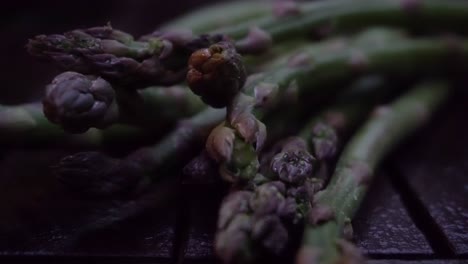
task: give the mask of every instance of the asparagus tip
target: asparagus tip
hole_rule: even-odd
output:
[[[312,174],[313,170],[313,164],[315,160],[313,156],[307,151],[307,144],[300,138],[294,137],[289,139],[287,143],[284,144],[282,151],[274,156],[271,162],[271,168],[274,173],[282,180],[289,183],[296,183],[303,182],[306,178]]]
[[[221,108],[227,106],[244,86],[247,74],[240,55],[236,51],[232,43],[226,41],[222,41],[206,48],[200,49],[192,53],[189,59],[189,68],[186,79],[189,87],[195,94],[199,95],[204,102],[209,105],[216,108]]]
[[[115,93],[111,85],[105,80],[99,77],[88,76],[73,72],[64,72],[53,79],[52,83],[47,86],[45,98],[43,100],[43,108],[45,116],[52,122],[62,126],[66,130],[70,132],[80,133],[85,131],[92,127],[103,128],[116,121],[118,117],[118,108],[115,101]]]

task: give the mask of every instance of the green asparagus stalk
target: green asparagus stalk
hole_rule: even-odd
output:
[[[375,170],[380,162],[399,142],[425,123],[433,112],[445,101],[449,94],[449,89],[445,83],[435,82],[419,85],[408,92],[391,105],[377,108],[372,116],[347,145],[338,162],[334,175],[326,189],[316,194],[313,203],[313,208],[310,212],[303,245],[298,256],[297,263],[335,263],[341,258],[351,258],[346,252],[351,247],[341,240],[344,230],[354,215],[362,200],[374,175]],[[346,253],[340,256],[340,250]]]
[[[166,23],[160,27],[162,31],[185,28],[190,28],[195,33],[199,34],[214,30],[231,25],[247,21],[268,15],[271,13],[271,4],[267,1],[247,1],[234,1],[218,3],[198,9]]]
[[[191,93],[189,89],[179,86],[175,86],[164,89],[160,87],[152,87],[139,91],[131,91],[123,89],[116,90],[105,80],[99,77],[89,76],[74,72],[66,72],[57,76],[47,88],[43,103],[45,116],[52,122],[59,125],[69,132],[82,133],[92,127],[105,128],[113,124],[120,123],[129,124],[155,130],[169,129],[178,119],[188,117],[202,110],[205,106],[199,98]]]
[[[82,134],[67,134],[60,127],[49,122],[44,115],[42,111],[42,107],[40,103],[31,103],[27,104],[12,106],[0,105],[0,145],[5,146],[38,146],[56,144],[60,144],[60,146],[75,146],[93,148],[125,142],[130,142],[134,140],[148,135],[139,128],[121,125],[112,126],[105,130],[91,129]]]
[[[234,182],[249,180],[255,177],[259,165],[256,152],[261,149],[266,136],[265,128],[261,120],[265,113],[273,106],[292,88],[297,89],[300,98],[309,98],[308,105],[314,105],[313,99],[318,99],[336,92],[337,85],[351,80],[364,73],[401,74],[415,74],[441,72],[439,65],[447,62],[452,54],[458,54],[459,59],[466,60],[468,53],[468,44],[462,41],[454,45],[443,39],[400,39],[397,43],[376,41],[380,45],[369,45],[373,42],[368,39],[364,42],[358,41],[359,37],[351,41],[348,45],[344,45],[332,53],[320,56],[310,57],[305,49],[304,54],[308,62],[267,72],[255,81],[246,86],[246,90],[238,94],[229,106],[226,121],[215,129],[210,135],[207,142],[207,149],[213,159],[217,160],[221,164],[220,171],[222,176],[228,180]]]
[[[466,32],[465,26],[468,21],[468,4],[463,1],[425,0],[366,0],[357,2],[352,0],[334,0],[298,4],[297,15],[278,18],[273,16],[260,18],[256,21],[249,21],[244,24],[239,24],[217,31],[236,39],[244,38],[248,33],[250,27],[254,24],[270,35],[272,39],[276,43],[312,33],[327,34],[338,32],[360,29],[375,25],[404,27],[409,29],[438,30],[447,30],[459,32]]]
[[[138,149],[123,159],[116,159],[99,152],[82,152],[63,158],[55,168],[55,172],[64,184],[75,190],[94,196],[110,196],[132,189],[141,182],[158,181],[162,178],[167,177],[179,166],[183,164],[201,148],[210,130],[225,117],[225,109],[218,109],[208,108],[190,118],[180,121],[176,128],[155,145]],[[117,184],[127,181],[130,177],[132,184]]]

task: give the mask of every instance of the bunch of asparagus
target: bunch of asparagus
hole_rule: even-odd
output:
[[[468,3],[460,1],[432,0],[341,0],[298,2],[284,0],[271,2],[239,2],[225,3],[199,10],[161,26],[158,30],[137,39],[108,25],[52,35],[39,35],[29,40],[27,47],[30,54],[64,70],[47,85],[43,103],[0,107],[0,138],[23,144],[39,144],[60,141],[61,145],[84,145],[98,147],[109,141],[116,143],[150,134],[158,143],[140,147],[123,158],[115,158],[98,151],[78,153],[64,158],[54,167],[59,179],[66,187],[87,195],[111,197],[141,189],[143,185],[158,184],[161,179],[178,175],[185,163],[184,174],[200,183],[213,182],[230,186],[220,209],[214,251],[224,263],[256,263],[277,258],[298,263],[362,263],[364,259],[352,244],[352,219],[367,190],[379,163],[400,141],[422,126],[450,95],[468,60],[468,40],[464,39],[468,25]]]

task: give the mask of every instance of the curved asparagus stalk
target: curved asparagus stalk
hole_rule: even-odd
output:
[[[286,92],[292,88],[298,91],[298,98],[309,98],[308,105],[314,105],[314,100],[336,92],[337,85],[353,79],[364,73],[401,74],[415,74],[426,73],[436,70],[442,71],[438,66],[446,61],[452,54],[457,53],[462,60],[466,60],[468,53],[468,42],[462,41],[454,46],[443,39],[419,39],[413,40],[400,38],[398,42],[389,42],[381,43],[377,37],[376,45],[371,45],[371,39],[361,42],[358,37],[347,44],[337,48],[333,53],[312,57],[304,50],[305,63],[282,68],[264,73],[264,76],[249,84],[243,92],[239,93],[229,106],[225,123],[218,126],[210,135],[207,142],[207,149],[213,159],[217,160],[221,165],[220,169],[221,175],[229,181],[234,182],[249,180],[255,177],[259,166],[256,153],[260,150],[266,137],[265,128],[261,120],[266,111],[279,102]]]
[[[130,142],[140,137],[148,136],[145,132],[138,128],[121,125],[112,126],[104,130],[91,129],[85,133],[77,135],[66,134],[60,127],[49,122],[42,112],[42,107],[40,103],[30,103],[21,105],[11,106],[0,105],[0,145],[5,146],[38,146],[56,144],[63,146],[74,146],[96,148],[105,145],[110,145],[123,142]]]
[[[238,23],[247,21],[270,14],[271,12],[271,4],[267,1],[253,1],[235,1],[218,3],[198,9],[166,23],[161,26],[161,30],[168,30],[184,28],[190,28],[195,33],[203,33]]]
[[[334,175],[326,189],[316,194],[313,203],[313,208],[310,213],[304,239],[303,246],[298,255],[297,263],[303,264],[308,263],[335,263],[340,258],[350,258],[349,254],[340,255],[340,250],[345,252],[350,248],[347,243],[340,241],[344,229],[350,222],[361,202],[368,188],[368,184],[372,179],[375,170],[380,162],[395,145],[425,123],[431,115],[445,100],[448,96],[449,90],[446,84],[434,82],[418,85],[389,106],[383,106],[376,109],[373,115],[357,133],[347,145],[338,162]]]
[[[70,185],[70,188],[77,189],[81,192],[93,195],[104,195],[109,196],[126,191],[136,186],[138,181],[145,182],[149,180],[157,181],[164,177],[168,177],[172,171],[185,162],[201,148],[210,130],[224,118],[225,114],[225,109],[219,109],[207,108],[194,116],[179,122],[178,126],[158,143],[152,146],[139,149],[122,159],[111,158],[105,154],[97,152],[82,152],[63,158],[55,168],[57,175],[66,185]],[[136,184],[131,186],[112,184],[116,182],[125,182],[125,179],[117,179],[120,177],[125,178],[131,176],[132,179],[140,179],[132,181]],[[110,184],[102,184],[106,179],[112,179]],[[109,186],[113,189],[100,189],[99,186]],[[119,168],[127,168],[126,173],[121,173]],[[74,186],[76,182],[81,184],[78,186]],[[96,169],[96,164],[99,164],[99,169]],[[85,177],[87,181],[80,180]]]
[[[74,72],[65,72],[57,76],[47,87],[43,104],[45,116],[52,122],[59,125],[69,132],[81,133],[93,127],[100,128],[106,128],[113,124],[120,123],[130,124],[155,130],[169,129],[178,119],[188,117],[202,110],[205,106],[199,98],[191,93],[188,88],[175,86],[164,89],[157,87],[152,87],[139,91],[130,91],[123,89],[116,90],[105,80],[99,77],[89,76]]]
[[[249,21],[244,24],[238,24],[218,31],[236,39],[247,37],[250,26],[255,25],[270,35],[275,43],[315,32],[321,34],[327,34],[339,31],[346,31],[365,28],[373,25],[390,26],[399,26],[411,29],[422,29],[429,31],[434,29],[467,32],[464,26],[468,20],[468,3],[461,1],[427,0],[366,0],[357,2],[350,0],[335,0],[331,1],[298,4],[296,15],[278,18],[273,16],[260,18],[256,21]]]
[[[337,135],[342,135],[360,123],[366,116],[371,108],[387,95],[389,90],[383,86],[383,79],[375,77],[368,77],[357,82],[338,98],[332,106],[308,121],[298,136],[289,138],[281,142],[278,152],[269,161],[270,173],[263,175],[257,175],[251,183],[240,190],[236,190],[226,197],[221,206],[216,239],[215,244],[217,253],[225,263],[249,263],[266,256],[281,255],[294,239],[292,229],[299,228],[310,208],[309,197],[322,187],[321,183],[312,177],[314,173],[315,159],[310,153],[315,152],[319,154],[321,159],[329,158],[337,153],[338,144]],[[316,133],[317,127],[328,126],[334,136],[326,138],[321,134]],[[288,121],[283,120],[283,127]],[[336,123],[337,118],[342,121]]]

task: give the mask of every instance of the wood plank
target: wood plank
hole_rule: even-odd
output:
[[[414,137],[412,142],[401,147],[395,157],[399,157],[395,162],[400,175],[399,181],[409,183],[408,195],[414,195],[433,219],[433,228],[428,232],[433,238],[447,244],[446,255],[455,254],[459,256],[468,256],[468,147],[468,125],[466,121],[466,114],[468,110],[468,95],[458,95],[430,126]]]
[[[379,173],[355,218],[353,222],[354,236],[356,243],[366,255],[409,255],[428,256],[433,254],[432,250],[430,246],[423,235],[414,224],[403,205],[401,199],[391,185],[386,174]]]
[[[225,190],[217,184],[209,184],[207,185],[195,186],[191,188],[192,190],[190,197],[189,221],[188,238],[185,250],[184,259],[187,263],[191,263],[194,261],[211,261],[215,262],[215,258],[213,250],[214,246],[213,242],[217,224],[217,217],[220,204]]]

